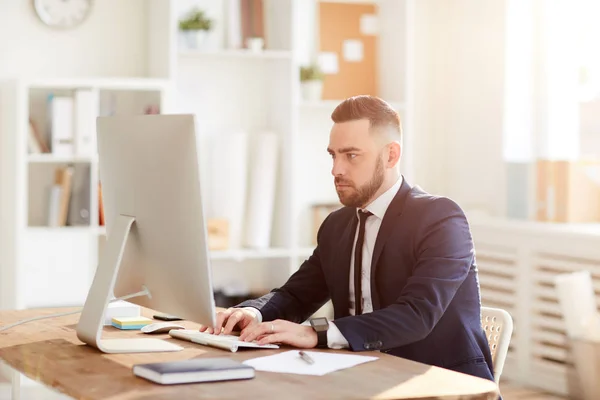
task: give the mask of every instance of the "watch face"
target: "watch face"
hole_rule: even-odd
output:
[[[328,322],[327,318],[323,317],[319,317],[321,318],[315,318],[310,321],[312,326],[316,329],[320,328],[324,328],[328,327]]]

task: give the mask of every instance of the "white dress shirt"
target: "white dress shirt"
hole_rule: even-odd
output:
[[[365,224],[365,233],[362,254],[362,270],[361,287],[363,303],[362,309],[365,314],[373,311],[370,280],[371,272],[371,264],[373,252],[378,233],[384,216],[390,204],[397,193],[402,183],[402,176],[401,176],[394,185],[364,208],[363,211],[368,211],[374,214],[368,217]],[[349,347],[347,341],[332,321],[329,325],[328,334],[328,347],[336,349]],[[357,226],[351,255],[350,266],[349,293],[350,315],[355,315],[354,284],[354,261],[356,243],[358,236],[358,224]],[[358,219],[358,210],[357,208],[356,213]]]
[[[361,284],[363,304],[363,314],[368,313],[373,311],[371,295],[370,277],[372,257],[376,239],[384,216],[388,208],[399,189],[402,183],[402,177],[401,175],[395,184],[363,209],[372,213],[366,221],[362,258],[362,275]],[[327,335],[328,347],[336,349],[346,348],[350,345],[335,325],[334,321],[330,321]],[[350,264],[349,295],[350,315],[355,315],[354,296],[354,258],[356,243],[358,236],[358,225],[357,225],[351,257]],[[251,307],[245,307],[256,313],[258,321],[262,323],[262,315],[258,309]],[[356,210],[357,219],[359,209]]]

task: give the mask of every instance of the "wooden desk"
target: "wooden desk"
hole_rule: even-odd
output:
[[[31,322],[0,333],[0,360],[31,378],[77,399],[109,399],[130,400],[134,399],[243,398],[266,399],[278,398],[327,399],[339,398],[414,399],[476,399],[489,400],[497,398],[497,387],[493,382],[448,370],[421,364],[378,352],[366,352],[361,354],[378,356],[378,360],[344,370],[334,372],[321,377],[257,371],[253,380],[179,385],[175,386],[161,386],[134,376],[131,371],[133,365],[139,363],[179,360],[200,357],[230,357],[238,361],[272,354],[282,350],[243,350],[231,353],[170,338],[167,333],[153,336],[172,340],[186,348],[181,352],[136,354],[105,354],[83,344],[77,339],[75,329],[80,314]],[[0,311],[0,326],[31,317],[69,311],[62,308],[15,311]],[[105,327],[105,337],[136,337],[144,334],[138,331],[122,331],[112,327]],[[194,329],[197,325],[186,321],[181,324]],[[144,310],[143,315],[151,317],[151,310]]]

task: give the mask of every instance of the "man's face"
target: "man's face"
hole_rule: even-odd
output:
[[[384,166],[382,156],[382,150],[375,141],[373,135],[369,133],[369,123],[366,119],[334,124],[331,131],[328,152],[332,155],[333,163],[332,173],[338,197],[343,205],[353,207],[365,207],[383,183],[384,177]]]

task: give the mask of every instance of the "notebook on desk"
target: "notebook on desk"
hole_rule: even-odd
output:
[[[261,345],[255,342],[245,342],[240,340],[238,336],[232,335],[218,335],[201,332],[197,330],[182,330],[178,329],[169,331],[169,335],[174,338],[188,341],[200,344],[235,352],[240,348],[251,348],[276,349],[280,346],[273,344]]]
[[[254,368],[241,363],[237,361],[226,358],[199,358],[179,361],[139,364],[133,365],[133,373],[137,376],[163,385],[187,383],[208,382],[230,380],[249,379],[254,378],[255,374]]]

